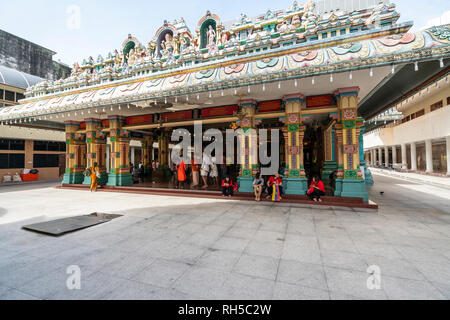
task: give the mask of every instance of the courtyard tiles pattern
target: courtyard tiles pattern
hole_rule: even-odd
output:
[[[300,206],[281,204],[242,202],[223,200],[179,198],[142,195],[99,193],[48,188],[17,190],[0,194],[3,216],[0,216],[0,299],[450,299],[450,192],[442,191],[431,194],[412,191],[401,186],[412,183],[375,175],[375,185],[370,192],[370,198],[379,204],[379,210]],[[21,226],[31,222],[84,213],[96,211],[123,214],[123,216],[108,223],[55,238],[21,230]],[[77,264],[81,269],[81,290],[68,290],[66,267]],[[381,289],[369,290],[366,285],[369,275],[366,270],[371,265],[379,265],[381,272]],[[36,214],[30,214],[29,204],[16,202],[22,198],[32,199]],[[74,196],[79,201],[71,202]]]

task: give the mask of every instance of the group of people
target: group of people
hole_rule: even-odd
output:
[[[190,165],[189,167],[182,159],[179,164],[172,163],[172,182],[175,188],[185,188],[190,177],[191,185],[190,183],[191,188],[199,187],[201,182],[202,184],[201,188],[204,189],[208,188],[208,177],[213,184],[218,185],[219,183],[219,172],[215,157],[203,156],[201,163],[193,158],[191,158]],[[220,166],[220,174],[223,179],[227,174],[227,165],[223,162]]]
[[[258,173],[253,182],[253,186],[255,198],[256,201],[261,201],[261,196],[263,193],[267,193],[266,199],[271,199],[276,202],[281,201],[282,197],[281,198],[283,187],[283,180],[277,171],[275,175],[271,176],[266,183],[261,173]],[[314,175],[312,179],[309,188],[307,192],[307,196],[312,200],[316,202],[321,202],[322,200],[320,197],[326,194],[323,182],[318,175]]]
[[[142,160],[138,165],[134,165],[134,164],[130,162],[130,173],[132,176],[132,178],[135,183],[140,182],[144,182],[145,176],[145,171],[143,163],[142,164]]]

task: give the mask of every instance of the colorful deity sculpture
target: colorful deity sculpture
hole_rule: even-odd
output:
[[[216,45],[215,44],[216,33],[212,26],[213,25],[209,25],[208,31],[206,33],[207,37],[207,41],[208,47],[212,47]]]

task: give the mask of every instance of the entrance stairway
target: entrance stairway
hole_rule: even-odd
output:
[[[131,186],[103,186],[98,188],[98,191],[107,192],[117,192],[155,195],[170,196],[193,197],[201,198],[222,199],[239,200],[254,201],[254,195],[251,193],[247,193],[235,192],[233,196],[228,198],[222,197],[221,192],[219,191],[180,189],[135,187]],[[337,206],[355,208],[364,208],[377,209],[378,205],[370,200],[366,203],[360,198],[341,197],[325,196],[321,197],[322,202],[317,202],[311,201],[306,195],[282,195],[282,203],[302,204],[322,206]],[[64,184],[56,187],[57,188],[79,190],[89,190],[89,185],[71,184]],[[261,202],[271,202],[271,200],[261,199]]]

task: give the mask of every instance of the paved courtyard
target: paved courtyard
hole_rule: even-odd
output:
[[[36,184],[0,187],[0,299],[450,299],[450,190],[375,174],[375,186],[370,189],[370,198],[379,204],[379,210],[274,204],[221,200],[78,191],[54,189],[50,184]],[[120,213],[124,216],[107,223],[56,238],[21,230],[21,225],[58,218],[95,212]],[[66,283],[68,278],[67,268],[72,265],[80,266],[81,274],[81,289],[68,290]],[[379,289],[368,289],[367,279],[374,276],[366,271],[379,267],[381,283]]]

